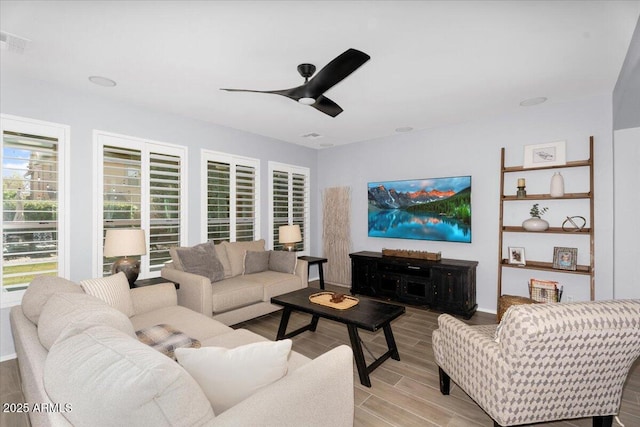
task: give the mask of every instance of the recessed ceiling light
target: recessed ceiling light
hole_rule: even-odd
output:
[[[395,131],[401,133],[405,132],[409,132],[413,130],[413,128],[409,126],[405,126],[403,127],[399,127],[395,129]]]
[[[105,87],[112,87],[116,86],[116,82],[113,80],[105,77],[99,76],[90,76],[89,79],[91,82],[97,85]]]
[[[334,146],[334,144],[330,143],[320,143],[319,146],[325,148]]]
[[[538,105],[543,103],[547,101],[547,97],[534,97],[536,98],[532,98],[524,100],[520,102],[520,106],[526,107]]]

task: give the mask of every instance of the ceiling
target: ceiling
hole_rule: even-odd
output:
[[[640,12],[640,1],[178,1],[1,1],[0,6],[0,30],[31,40],[22,54],[6,49],[1,51],[1,69],[61,85],[73,90],[120,100],[149,109],[165,111],[313,148],[328,147],[392,135],[399,128],[427,129],[520,110],[519,102],[532,97],[548,97],[546,105],[613,91]],[[218,90],[223,87],[268,90],[292,88],[303,82],[295,67],[304,62],[315,64],[318,70],[349,47],[369,53],[371,60],[325,94],[345,110],[335,118],[281,96],[253,93],[234,93]],[[117,86],[110,88],[93,85],[87,77],[97,75],[116,80]],[[302,137],[313,132],[321,137]]]

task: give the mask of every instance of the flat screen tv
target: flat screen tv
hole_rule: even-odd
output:
[[[452,177],[378,182],[368,182],[368,237],[374,237],[442,241],[471,243],[471,176]]]

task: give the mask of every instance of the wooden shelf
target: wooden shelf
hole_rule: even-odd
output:
[[[531,194],[524,197],[518,197],[515,195],[503,195],[502,198],[505,201],[512,201],[535,200],[552,200],[575,199],[591,199],[591,192],[586,192],[584,193],[565,193],[565,195],[561,197],[553,197],[548,194]]]
[[[563,165],[546,166],[533,168],[524,168],[523,166],[519,166],[503,167],[502,170],[503,173],[519,172],[526,171],[544,170],[557,169],[569,168],[578,167],[588,167],[592,166],[591,158],[587,160],[575,161],[570,161]]]
[[[535,233],[536,234],[550,233],[557,234],[569,234],[567,235],[576,234],[584,234],[589,235],[591,232],[591,228],[586,227],[578,231],[565,231],[560,227],[550,227],[544,231],[529,231],[520,226],[503,226],[502,229],[505,232]]]
[[[590,266],[586,265],[577,265],[575,270],[566,270],[553,268],[553,263],[547,262],[533,261],[527,260],[525,265],[509,264],[507,259],[502,259],[502,266],[506,267],[532,270],[551,271],[558,273],[576,274],[585,275],[590,275],[592,271]]]

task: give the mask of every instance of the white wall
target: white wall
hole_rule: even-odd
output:
[[[614,131],[614,175],[615,195],[614,208],[615,214],[614,253],[615,281],[614,295],[615,299],[640,298],[640,265],[638,261],[640,257],[640,235],[638,221],[638,213],[640,209],[640,167],[640,127]]]
[[[352,231],[353,251],[399,248],[435,251],[442,251],[443,257],[479,261],[477,273],[477,299],[480,310],[495,311],[498,255],[499,188],[500,148],[507,147],[507,165],[522,165],[523,145],[567,140],[567,160],[588,159],[588,137],[595,136],[596,284],[596,299],[612,298],[613,294],[613,214],[612,127],[611,96],[603,95],[563,104],[549,103],[522,109],[514,113],[458,125],[413,132],[319,151],[318,160],[318,194],[329,186],[349,186],[352,192]],[[367,182],[452,176],[472,175],[472,244],[373,238],[367,237]],[[562,276],[566,290],[577,300],[589,300],[589,279]],[[526,281],[529,277],[545,278],[544,274],[528,271],[520,276],[504,279],[512,282],[510,293],[527,294]],[[583,207],[573,204],[581,201],[563,201],[564,205],[551,208],[552,226],[559,226],[563,216]],[[547,171],[547,175],[528,181],[528,190],[534,193],[547,192],[551,173]],[[526,252],[548,251],[549,234],[547,240],[527,242]],[[321,221],[320,196],[315,199],[317,216]],[[529,216],[524,211],[522,220]],[[568,187],[576,184],[566,181]]]
[[[186,145],[188,149],[188,193],[189,197],[188,228],[188,244],[200,243],[200,150],[203,148],[261,159],[261,233],[266,238],[268,227],[268,160],[307,167],[311,170],[311,190],[315,193],[316,150],[290,144],[276,140],[179,116],[154,111],[115,101],[100,95],[86,96],[52,84],[26,79],[3,70],[0,89],[0,112],[8,114],[69,125],[71,130],[70,182],[71,256],[70,279],[76,281],[91,277],[94,216],[92,210],[92,193],[94,180],[92,131],[96,129],[164,142]],[[8,318],[9,309],[1,309],[0,314],[0,359],[14,353]],[[312,234],[316,222],[312,216]],[[96,87],[98,92],[110,90]]]

